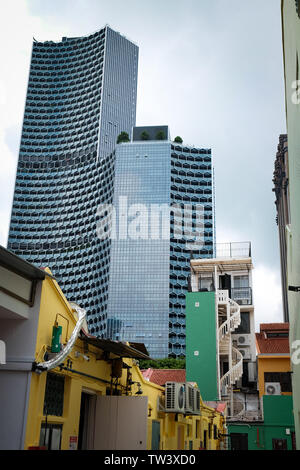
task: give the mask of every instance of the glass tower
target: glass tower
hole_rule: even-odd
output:
[[[115,153],[115,185],[113,204],[114,210],[112,236],[108,299],[107,324],[108,337],[118,340],[144,343],[152,357],[172,357],[185,356],[185,298],[188,288],[191,256],[206,257],[214,257],[214,188],[211,150],[171,143],[168,126],[134,127],[132,142],[117,145]]]
[[[138,55],[138,46],[107,26],[97,32],[86,37],[63,38],[61,42],[33,42],[31,63],[10,226],[8,248],[28,261],[39,266],[49,266],[69,300],[75,301],[87,309],[89,316],[88,322],[91,333],[105,337],[110,253],[110,240],[101,240],[96,237],[97,209],[99,204],[113,202],[114,160],[113,152],[117,138],[121,131],[130,133],[135,123],[136,109]]]

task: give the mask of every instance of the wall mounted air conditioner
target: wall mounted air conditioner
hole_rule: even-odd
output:
[[[165,383],[165,411],[175,413],[185,413],[185,383],[169,382]]]
[[[251,352],[249,347],[242,349],[241,347],[239,350],[242,355],[244,360],[250,360],[251,358]]]
[[[250,335],[235,335],[235,339],[237,340],[237,346],[250,346]]]
[[[194,398],[195,390],[196,390],[194,386],[188,383],[186,383],[185,386],[185,412],[188,413],[193,413],[194,411]]]
[[[275,383],[277,382],[272,383],[273,382],[269,383],[265,383],[265,394],[268,395],[281,395],[281,387],[280,383]]]

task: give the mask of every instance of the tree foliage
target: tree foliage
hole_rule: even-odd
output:
[[[183,143],[183,139],[179,136],[176,136],[174,140],[174,142],[182,144]]]
[[[150,368],[155,369],[185,369],[185,358],[164,358],[166,359],[148,360],[139,360],[139,368],[142,369],[146,369]]]

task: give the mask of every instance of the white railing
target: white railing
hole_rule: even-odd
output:
[[[220,326],[219,331],[219,341],[221,342],[226,335],[228,335],[228,333],[232,332],[239,326],[241,322],[240,307],[237,303],[228,297],[228,291],[218,291],[218,302],[222,304],[224,303],[225,296],[224,296],[223,292],[227,292],[227,302],[229,303],[230,311],[229,318]]]
[[[217,295],[218,303],[221,304],[226,304],[228,302],[229,298],[228,294],[228,290],[217,290]]]
[[[239,350],[231,346],[230,333],[234,331],[241,323],[240,306],[234,301],[228,297],[228,291],[219,290],[217,293],[218,304],[222,305],[226,304],[229,309],[229,314],[227,319],[219,328],[219,347],[224,351],[228,350],[228,354],[231,358],[230,363],[231,367],[225,375],[220,378],[220,389],[225,395],[227,392],[227,388],[235,383],[243,375],[243,357]]]
[[[236,381],[242,376],[243,372],[243,357],[241,353],[236,349],[232,347],[232,361],[234,364],[232,368],[221,378],[220,383],[220,387],[226,387],[235,384]]]

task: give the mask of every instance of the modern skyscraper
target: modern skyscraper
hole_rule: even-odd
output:
[[[34,41],[8,243],[8,248],[26,260],[38,266],[49,266],[69,300],[75,301],[88,310],[89,332],[100,337],[145,343],[153,357],[185,356],[185,296],[188,286],[190,253],[200,257],[212,257],[214,253],[214,206],[213,173],[211,151],[171,142],[168,126],[135,127],[137,80],[138,47],[107,26],[95,34],[80,38],[64,38],[60,43]],[[107,224],[107,217],[100,211],[107,206],[115,208],[121,221],[118,237],[113,237],[103,231]],[[122,131],[132,135],[132,141],[116,145],[117,137]]]
[[[154,126],[133,128],[133,138],[131,142],[119,144],[115,151],[114,217],[116,222],[112,237],[109,282],[107,328],[108,336],[115,339],[144,343],[152,357],[185,356],[185,299],[189,281],[191,252],[198,257],[214,257],[214,199],[212,157],[210,149],[202,149],[171,142],[168,126]],[[168,213],[170,206],[172,211]]]
[[[138,46],[107,26],[92,35],[75,38],[63,38],[61,42],[33,42],[32,54],[26,102],[16,179],[8,243],[8,248],[34,265],[50,267],[68,298],[87,308],[91,333],[105,336],[110,247],[110,240],[99,240],[96,235],[96,212],[99,204],[112,202],[113,194],[114,162],[113,152],[118,135],[122,130],[130,133],[135,124],[136,110]]]

